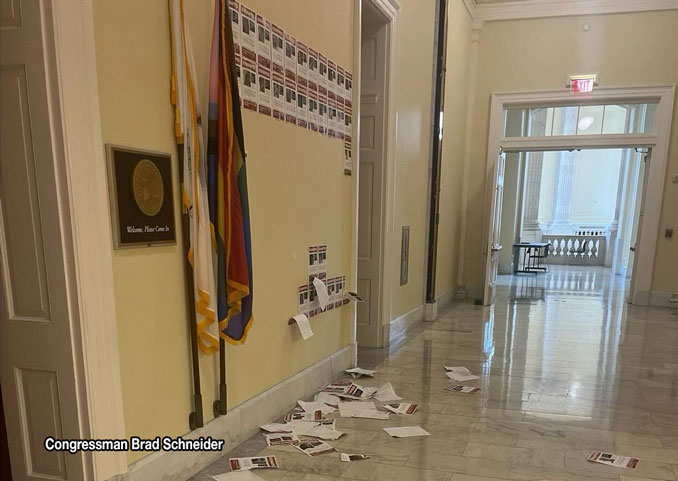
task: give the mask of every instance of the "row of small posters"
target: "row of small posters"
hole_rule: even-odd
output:
[[[312,317],[323,312],[338,308],[350,301],[344,295],[344,291],[346,279],[345,276],[334,277],[330,278],[327,277],[327,245],[309,247],[309,270],[308,283],[299,287],[299,313]],[[321,309],[313,282],[316,277],[326,284],[329,297],[327,305],[325,309]]]
[[[351,176],[352,166],[351,150],[352,140],[352,73],[338,65],[319,52],[300,41],[262,16],[236,1],[231,1],[231,17],[235,48],[235,61],[243,108],[331,137],[344,141],[344,173]]]

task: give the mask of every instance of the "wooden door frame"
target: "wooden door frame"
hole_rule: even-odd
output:
[[[497,153],[504,151],[545,150],[561,150],[571,148],[603,148],[648,147],[653,149],[647,188],[643,194],[646,204],[638,255],[638,269],[632,274],[635,278],[634,289],[629,298],[632,304],[649,305],[656,247],[659,229],[666,171],[673,120],[675,85],[657,85],[636,87],[604,87],[596,89],[585,97],[573,96],[568,89],[534,92],[495,94],[491,95],[491,105],[486,165],[486,179],[493,169]],[[503,111],[509,107],[527,107],[607,104],[617,102],[621,104],[646,101],[658,101],[653,134],[616,134],[573,136],[507,138],[503,136]],[[492,187],[486,182],[484,217],[486,223],[491,214],[487,199]],[[484,290],[488,281],[484,272],[486,252],[481,252],[481,285]],[[483,251],[487,248],[489,232],[483,231]]]
[[[112,258],[112,242],[106,168],[100,122],[99,101],[95,52],[92,0],[73,2],[50,2],[43,0],[41,4],[45,33],[44,44],[50,121],[53,131],[54,157],[61,227],[65,247],[64,256],[73,352],[69,352],[74,361],[80,429],[83,438],[117,439],[125,438],[115,304]],[[126,452],[84,452],[85,479],[100,480],[109,479],[127,472]]]
[[[381,204],[382,212],[379,292],[377,294],[379,324],[377,346],[388,344],[390,323],[392,315],[392,281],[394,269],[394,257],[399,237],[395,235],[394,217],[396,165],[395,161],[396,143],[396,119],[397,105],[395,96],[397,72],[397,41],[400,4],[399,0],[355,0],[355,11],[356,24],[354,30],[354,85],[359,87],[354,89],[354,125],[355,131],[353,151],[355,164],[353,224],[354,228],[353,249],[354,258],[353,267],[353,288],[356,289],[358,268],[358,203],[359,173],[360,91],[361,40],[362,20],[362,1],[367,1],[382,15],[386,24],[386,44],[385,93],[384,160],[382,180],[382,195]],[[353,342],[357,344],[357,312],[354,308],[353,317]]]

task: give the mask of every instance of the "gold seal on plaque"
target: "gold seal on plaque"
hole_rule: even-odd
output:
[[[163,205],[164,199],[164,184],[161,173],[155,164],[150,160],[146,159],[142,159],[135,166],[132,173],[132,188],[135,201],[140,210],[146,215],[150,217],[157,215],[160,211]]]

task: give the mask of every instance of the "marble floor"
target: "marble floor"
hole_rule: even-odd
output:
[[[342,464],[337,452],[312,458],[291,448],[266,448],[263,436],[257,434],[193,478],[202,481],[211,480],[210,475],[226,472],[228,457],[276,454],[282,470],[256,470],[256,474],[266,480],[285,480],[491,481],[496,479],[570,481],[615,480],[619,481],[678,480],[678,310],[628,306],[625,301],[627,282],[602,268],[583,270],[573,267],[559,267],[542,276],[501,277],[495,306],[483,307],[467,303],[454,304],[433,322],[427,322],[413,330],[396,346],[382,350],[360,350],[359,366],[379,370],[375,378],[360,383],[378,387],[389,380],[404,401],[420,403],[419,411],[411,416],[392,415],[388,421],[347,418],[337,418],[337,429],[347,433],[337,441],[329,441],[339,452],[371,454],[371,459]],[[475,395],[443,392],[448,381],[442,365],[466,366],[482,379],[465,383],[483,389]],[[585,458],[594,449],[641,458],[636,470],[589,464]],[[393,439],[383,431],[382,427],[419,424],[433,435],[425,438]]]

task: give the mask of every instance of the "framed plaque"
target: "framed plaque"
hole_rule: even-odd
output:
[[[176,243],[176,232],[174,216],[171,159],[171,154],[142,150],[107,144],[106,148],[109,173],[109,185],[114,248],[137,247],[172,244]]]

